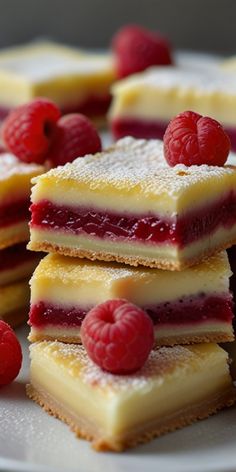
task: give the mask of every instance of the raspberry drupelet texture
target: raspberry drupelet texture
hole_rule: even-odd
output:
[[[12,382],[17,376],[20,370],[22,362],[22,353],[20,344],[14,332],[10,326],[6,323],[0,319],[0,387],[8,384]]]
[[[27,104],[18,107],[13,110],[4,121],[1,132],[3,142],[6,148],[21,160],[27,163],[33,162],[40,164],[44,163],[54,137],[56,124],[61,115],[59,108],[51,101],[43,98],[39,98],[32,101]]]
[[[183,164],[187,166],[207,164],[213,166],[223,166],[227,159],[230,149],[230,139],[219,122],[209,117],[204,117],[199,114],[192,111],[185,111],[171,120],[165,132],[163,140],[164,142],[164,154],[167,161],[170,166],[174,166],[178,164]]]
[[[146,313],[136,306],[124,300],[109,300],[93,308],[86,316],[81,327],[81,336],[82,342],[90,358],[104,370],[116,374],[129,374],[136,371],[142,367],[147,359],[154,343],[154,334],[153,323]]]
[[[48,155],[48,159],[52,164],[53,166],[62,165],[68,162],[72,162],[76,157],[82,157],[87,154],[93,154],[101,151],[101,140],[97,131],[94,125],[88,118],[81,114],[69,114],[59,119],[57,126],[54,142]]]
[[[112,41],[112,48],[115,56],[115,60],[118,77],[121,78],[144,70],[151,66],[158,65],[168,65],[172,64],[171,50],[167,40],[157,33],[148,30],[137,25],[127,25],[119,30],[114,37]]]

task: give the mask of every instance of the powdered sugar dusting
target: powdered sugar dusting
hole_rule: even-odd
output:
[[[195,365],[200,362],[201,356],[194,348],[182,346],[168,347],[163,347],[156,351],[152,351],[145,365],[137,372],[131,375],[124,376],[114,375],[103,371],[89,359],[85,350],[81,345],[64,344],[60,342],[45,342],[33,344],[30,348],[32,356],[36,350],[40,356],[46,356],[49,362],[52,358],[61,369],[65,370],[73,377],[77,377],[85,383],[97,388],[111,392],[115,392],[133,389],[138,390],[150,386],[154,381],[161,385],[164,380],[166,375],[174,375],[180,370],[184,372],[190,370],[194,361]]]
[[[59,167],[50,171],[39,179],[47,179],[54,178],[56,185],[62,180],[73,181],[82,184],[88,185],[91,191],[99,189],[100,190],[106,186],[112,187],[118,190],[126,190],[127,193],[135,188],[139,196],[148,197],[162,197],[169,196],[175,200],[179,197],[182,192],[197,184],[202,183],[208,184],[213,178],[217,181],[223,179],[226,175],[234,177],[236,182],[236,172],[235,168],[227,166],[223,167],[210,166],[204,165],[187,167],[181,164],[174,167],[169,167],[165,160],[163,153],[163,145],[162,141],[156,140],[138,140],[128,137],[121,140],[103,152],[95,155],[89,155],[82,159],[77,159],[71,164],[67,164],[63,167]]]
[[[5,180],[9,178],[14,175],[31,174],[38,174],[43,171],[43,167],[35,164],[26,164],[20,161],[13,154],[7,153],[5,153],[0,155],[0,180]]]

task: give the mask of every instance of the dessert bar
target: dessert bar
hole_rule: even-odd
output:
[[[28,315],[29,307],[30,294],[28,278],[19,282],[17,282],[0,287],[0,319],[8,323],[13,327],[16,327],[26,320]]]
[[[32,344],[30,350],[31,356],[30,383],[27,387],[27,395],[38,403],[47,411],[67,423],[76,435],[92,441],[93,447],[98,450],[109,450],[120,451],[192,423],[199,419],[206,418],[224,407],[232,405],[235,401],[236,395],[229,372],[227,353],[216,344],[201,344],[189,347],[184,346],[164,347],[156,351],[152,351],[145,365],[134,374],[125,376],[105,373],[89,359],[83,347],[79,345],[70,345],[58,342],[44,342]]]
[[[33,164],[25,164],[21,162],[12,154],[5,153],[1,154],[0,163],[0,250],[8,247],[14,244],[29,240],[29,235],[28,222],[30,218],[29,208],[30,202],[31,179],[43,172],[43,167]]]
[[[113,87],[113,100],[110,115],[111,126],[113,134],[116,139],[129,135],[139,138],[162,138],[168,122],[177,114],[186,110],[191,110],[216,119],[223,125],[230,137],[233,149],[236,149],[236,93],[235,74],[231,74],[212,68],[195,70],[187,67],[157,67],[136,75],[119,82]]]
[[[111,101],[110,88],[115,79],[115,75],[112,58],[107,54],[92,55],[81,51],[51,42],[36,42],[27,45],[0,51],[0,117],[4,118],[11,109],[36,97],[42,96],[52,99],[61,109],[64,113],[79,112],[97,118],[104,117]]]
[[[52,170],[34,180],[35,185],[32,192],[31,240],[29,246],[33,250],[53,252],[95,260],[114,261],[136,266],[140,264],[147,266],[170,270],[179,270],[197,263],[215,253],[232,245],[236,240],[236,168],[232,166],[217,167],[204,165],[187,167],[183,165],[169,167],[164,158],[162,142],[157,140],[144,141],[128,137],[119,141],[102,153],[76,160],[72,163]]]
[[[31,305],[29,322],[31,326],[30,341],[47,340],[56,340],[76,343],[80,342],[80,329],[81,323],[89,310],[98,304],[111,299],[125,299],[139,306],[150,315],[154,325],[155,341],[157,345],[165,345],[184,344],[196,342],[217,342],[230,341],[234,339],[232,324],[233,312],[232,297],[229,291],[229,278],[231,273],[226,252],[221,252],[198,265],[179,272],[165,271],[157,269],[137,268],[108,263],[94,262],[52,254],[45,257],[37,267],[31,281]]]

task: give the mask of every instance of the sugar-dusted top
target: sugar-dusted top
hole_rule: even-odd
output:
[[[136,89],[149,87],[155,89],[178,90],[194,90],[198,93],[214,94],[216,92],[221,92],[226,95],[231,95],[236,96],[236,79],[235,72],[231,73],[223,69],[217,68],[217,74],[215,68],[201,68],[197,69],[188,67],[153,67],[144,72],[132,76],[117,83],[113,86],[114,95],[130,90],[135,91]]]
[[[75,49],[49,42],[36,42],[28,45],[7,50],[0,53],[0,72],[2,71],[21,76],[33,82],[45,81],[60,76],[66,76],[69,74],[76,74],[85,75],[90,74],[103,73],[112,69],[112,59],[108,54],[90,55]]]
[[[152,199],[168,197],[173,200],[177,200],[181,193],[196,185],[200,184],[203,186],[213,180],[215,185],[226,176],[235,178],[236,185],[236,169],[230,166],[220,167],[203,165],[187,167],[181,164],[174,167],[169,167],[164,157],[162,141],[156,140],[139,140],[129,137],[122,139],[103,152],[95,155],[89,155],[83,158],[78,158],[72,163],[52,170],[45,174],[35,181],[36,182],[53,179],[57,186],[63,181],[69,183],[70,189],[74,182],[79,185],[86,186],[92,192],[112,188],[119,192],[124,191],[127,195],[133,192],[140,198],[146,197]]]
[[[43,172],[43,167],[39,165],[35,164],[30,164],[24,163],[18,160],[13,154],[7,153],[2,153],[4,154],[0,154],[0,181],[3,181],[13,176],[22,175],[30,175],[34,176],[39,174]]]
[[[132,390],[139,390],[147,388],[154,382],[161,386],[165,380],[169,376],[180,379],[182,375],[184,380],[185,376],[194,371],[201,371],[204,366],[205,362],[210,364],[212,359],[217,358],[218,356],[226,359],[227,355],[225,351],[215,344],[203,344],[192,346],[185,346],[163,347],[156,351],[152,351],[145,365],[138,371],[131,375],[115,375],[105,372],[91,361],[82,345],[65,344],[60,342],[48,342],[44,341],[39,343],[34,344],[30,347],[31,353],[31,359],[38,355],[41,357],[45,355],[49,362],[53,360],[61,370],[67,372],[72,378],[78,378],[92,387],[104,390],[111,394],[121,391],[129,391],[132,395]]]

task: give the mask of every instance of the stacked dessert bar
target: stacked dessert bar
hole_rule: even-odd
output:
[[[29,217],[29,207],[31,183],[31,178],[36,176],[43,172],[43,168],[37,165],[31,164],[23,164],[13,155],[5,153],[1,154],[0,165],[0,318],[8,322],[14,327],[20,324],[23,320],[27,319],[29,300],[29,290],[28,281],[39,260],[38,255],[31,252],[25,248],[29,238],[29,231],[28,227]]]
[[[227,353],[215,343],[234,340],[232,325],[233,313],[232,297],[229,290],[229,279],[231,272],[225,249],[236,242],[236,172],[233,166],[217,167],[204,165],[187,167],[180,165],[170,168],[164,159],[162,142],[155,140],[149,141],[124,138],[102,153],[87,156],[35,178],[33,187],[30,250],[50,252],[39,264],[31,281],[30,340],[34,342],[31,346],[31,383],[27,389],[28,395],[51,413],[68,423],[77,435],[90,439],[98,450],[121,450],[191,423],[234,403],[236,395],[229,372]],[[143,368],[131,375],[116,375],[105,372],[90,360],[80,342],[80,325],[88,311],[99,303],[116,298],[125,299],[139,306],[149,314],[154,323],[155,347]]]

